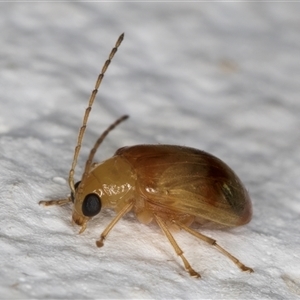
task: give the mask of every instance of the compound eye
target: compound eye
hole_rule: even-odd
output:
[[[99,196],[95,194],[88,194],[85,198],[82,205],[82,213],[85,215],[83,216],[92,217],[96,215],[100,212],[101,208],[101,200]]]
[[[81,182],[82,181],[77,181],[79,182],[76,182],[74,186],[75,188],[76,191],[78,187]]]
[[[78,187],[81,182],[82,181],[78,181],[74,186],[75,187],[75,191],[76,191]],[[71,192],[71,199],[74,204],[75,199],[75,195]]]

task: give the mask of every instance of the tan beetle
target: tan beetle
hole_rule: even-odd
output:
[[[81,180],[74,185],[74,173],[90,111],[105,73],[124,37],[123,33],[118,39],[103,67],[90,98],[79,133],[72,164],[69,174],[69,185],[72,193],[68,198],[38,202],[47,206],[52,205],[63,205],[73,202],[72,220],[81,227],[80,233],[84,232],[88,221],[99,213],[103,207],[116,210],[116,215],[104,230],[96,243],[98,247],[102,247],[104,239],[120,219],[129,211],[133,211],[139,221],[145,224],[155,221],[164,233],[176,252],[181,258],[186,269],[192,277],[200,277],[200,274],[193,269],[185,257],[170,231],[172,228],[182,229],[217,248],[221,252],[230,259],[243,271],[253,272],[252,268],[246,266],[224,249],[213,239],[190,228],[193,221],[206,220],[216,224],[231,227],[242,225],[250,221],[252,214],[251,202],[248,194],[242,183],[235,173],[221,160],[203,151],[187,147],[168,145],[138,145],[118,149],[113,157],[101,163],[94,163],[93,159],[98,148],[109,132],[129,116],[123,116],[107,128],[99,138],[90,152]]]

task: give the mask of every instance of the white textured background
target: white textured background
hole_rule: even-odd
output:
[[[72,3],[17,3],[0,3],[1,46],[0,51],[0,251],[0,298],[28,298],[91,299],[95,298],[268,299],[295,299],[300,297],[300,207],[299,198],[300,182],[300,3]],[[38,200],[62,197],[70,192],[66,182],[79,127],[88,98],[101,67],[117,38],[124,31],[127,35],[108,72],[92,112],[76,174],[79,180],[88,150],[105,127],[122,114],[129,114],[131,118],[111,134],[100,149],[97,159],[102,160],[111,156],[121,146],[145,143],[165,143],[192,146],[211,152],[229,164],[244,182],[252,197],[254,210],[253,220],[246,226],[230,230],[202,230],[256,271],[252,274],[244,273],[214,249],[182,232],[175,236],[193,266],[203,277],[199,280],[190,278],[164,236],[156,225],[144,226],[137,222],[133,215],[126,216],[113,230],[102,249],[95,247],[95,241],[115,213],[106,211],[92,221],[83,236],[77,234],[79,228],[70,226],[71,206],[46,208],[38,206]]]

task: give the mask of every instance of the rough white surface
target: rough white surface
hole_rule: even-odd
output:
[[[50,3],[0,3],[1,40],[0,141],[0,294],[2,299],[23,298],[92,299],[96,298],[233,299],[295,299],[300,297],[300,237],[299,233],[300,147],[300,32],[299,3]],[[79,236],[77,226],[71,227],[71,206],[46,208],[38,206],[38,200],[64,197],[69,191],[66,181],[83,112],[99,71],[117,37],[124,30],[126,37],[106,76],[93,109],[76,173],[79,180],[88,150],[105,127],[122,114],[129,114],[132,118],[110,134],[97,155],[98,161],[109,157],[121,146],[146,143],[162,143],[186,145],[206,150],[226,161],[243,180],[252,197],[254,210],[253,220],[246,226],[230,230],[203,229],[202,233],[210,236],[256,271],[251,274],[244,273],[214,249],[182,232],[174,235],[194,268],[202,274],[202,280],[190,278],[165,238],[155,225],[147,226],[139,224],[133,215],[125,216],[113,230],[102,249],[95,247],[95,241],[114,213],[108,210],[90,222],[86,232]]]

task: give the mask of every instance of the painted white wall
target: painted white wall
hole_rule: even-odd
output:
[[[300,106],[300,34],[299,3],[61,3],[1,3],[0,94],[0,298],[73,298],[110,298],[251,299],[294,299],[300,296],[299,176]],[[44,209],[37,204],[39,200],[64,197],[69,191],[66,181],[83,112],[97,76],[112,46],[123,31],[126,37],[108,72],[92,112],[76,174],[79,180],[88,151],[100,133],[121,114],[129,114],[131,118],[108,136],[97,156],[98,161],[110,157],[120,146],[147,143],[164,143],[191,146],[210,152],[227,162],[243,180],[253,199],[254,217],[249,225],[231,230],[197,229],[212,237],[256,272],[251,274],[243,273],[217,251],[183,232],[177,233],[175,237],[193,266],[203,277],[199,280],[190,278],[164,236],[155,225],[147,226],[139,224],[133,215],[126,216],[111,233],[102,249],[95,247],[95,240],[114,215],[113,211],[105,211],[90,223],[85,233],[79,236],[77,226],[71,227],[71,206]]]

